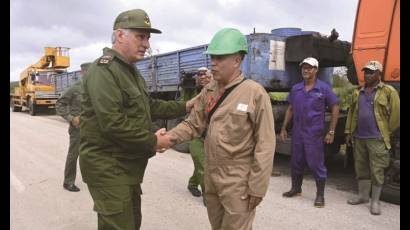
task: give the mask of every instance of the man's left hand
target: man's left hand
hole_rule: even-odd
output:
[[[257,205],[258,206],[259,205],[263,198],[262,197],[258,197],[254,196],[248,194],[248,195],[241,196],[241,199],[244,200],[249,199],[248,206],[248,210],[251,211],[255,209]]]

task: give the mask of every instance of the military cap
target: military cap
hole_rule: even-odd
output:
[[[86,62],[88,63],[84,63],[80,65],[81,70],[83,71],[87,71],[89,67],[92,63],[90,62]]]
[[[125,11],[119,14],[115,20],[113,28],[114,30],[122,28],[123,29],[142,29],[150,31],[152,33],[163,33],[159,30],[151,27],[151,23],[147,13],[143,10],[139,9],[132,9],[134,10]]]

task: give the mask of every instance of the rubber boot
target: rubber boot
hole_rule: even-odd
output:
[[[324,196],[325,180],[316,180],[316,184],[317,190],[316,196],[314,204],[314,206],[320,208],[324,207],[325,203]]]
[[[382,186],[380,185],[372,185],[372,194],[370,210],[371,214],[375,215],[379,215],[381,214],[380,205],[380,201],[379,201],[382,189]]]
[[[348,200],[347,203],[353,205],[355,205],[369,202],[370,189],[371,185],[371,181],[369,180],[359,180],[358,183],[358,188],[359,196]]]
[[[300,196],[302,191],[301,187],[302,185],[303,179],[303,175],[297,175],[293,176],[293,174],[291,179],[292,181],[292,185],[291,189],[287,192],[285,192],[282,194],[285,198],[286,197]]]

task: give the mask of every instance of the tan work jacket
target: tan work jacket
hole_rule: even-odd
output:
[[[188,118],[169,132],[178,135],[178,143],[201,136],[206,129],[205,148],[205,175],[220,182],[233,182],[242,181],[247,177],[248,194],[259,197],[263,197],[267,190],[272,169],[274,152],[276,143],[276,139],[274,129],[274,119],[269,96],[263,87],[251,80],[246,80],[236,87],[220,105],[213,115],[208,126],[207,121],[210,108],[216,102],[220,95],[217,81],[213,80],[201,91],[199,101],[192,110]],[[226,89],[238,83],[245,77],[241,75],[224,88]],[[223,167],[225,172],[218,176],[216,172],[218,167]]]

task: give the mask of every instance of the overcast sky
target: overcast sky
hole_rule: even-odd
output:
[[[252,33],[254,28],[259,32],[269,33],[272,29],[284,27],[296,27],[311,31],[317,31],[323,34],[329,34],[333,27],[340,33],[339,39],[351,42],[357,5],[357,0],[255,0],[251,1],[239,0],[104,0],[11,0],[10,43],[10,81],[15,81],[19,79],[19,75],[28,65],[33,64],[40,59],[46,46],[61,46],[70,48],[71,65],[69,71],[78,70],[81,63],[96,60],[102,53],[102,48],[111,46],[111,37],[113,22],[119,13],[126,10],[138,8],[144,9],[148,13],[153,27],[162,30],[162,34],[152,34],[150,41],[154,53],[162,53],[209,43],[215,32],[224,27],[232,27],[237,28],[246,35]]]

